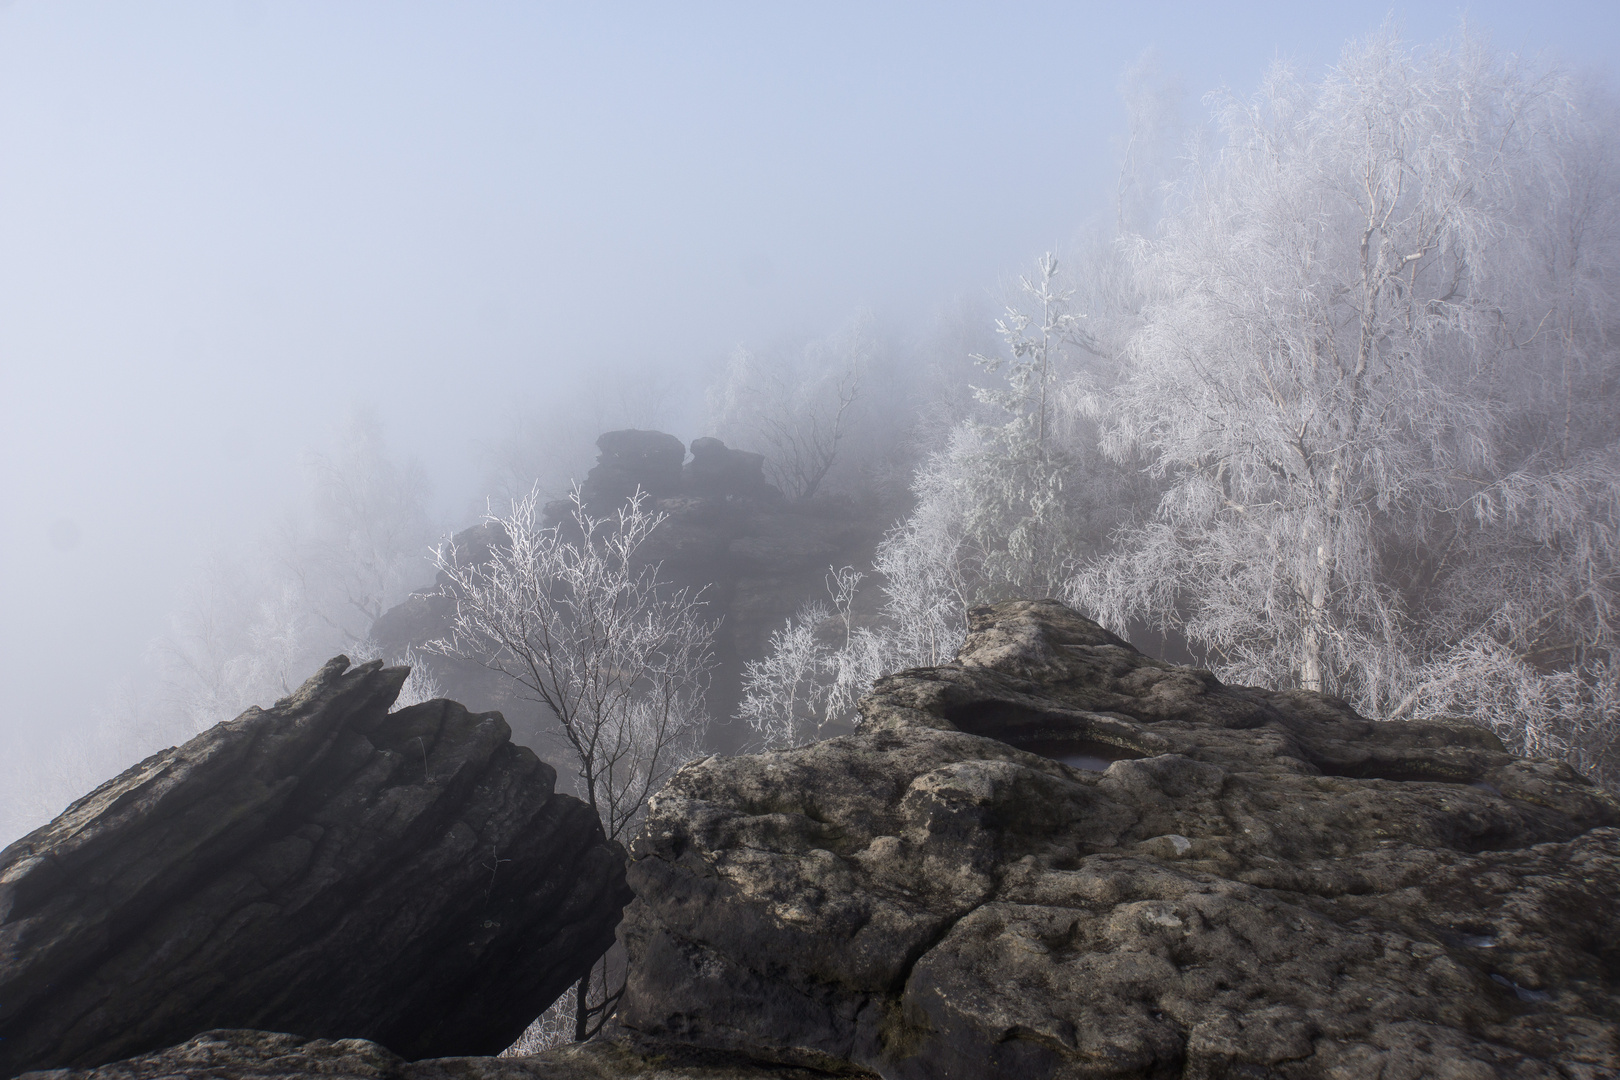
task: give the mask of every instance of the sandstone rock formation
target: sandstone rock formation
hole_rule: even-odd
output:
[[[692,460],[683,467],[682,475],[683,487],[686,492],[700,497],[737,498],[776,500],[783,498],[781,491],[767,481],[764,475],[764,455],[757,453],[729,448],[720,439],[702,436],[691,443]]]
[[[408,1058],[498,1052],[606,949],[626,898],[622,853],[606,843],[594,813],[576,799],[554,793],[555,772],[513,743],[503,719],[439,700],[388,713],[408,670],[338,658],[274,708],[248,712],[137,765],[74,804],[56,820],[0,852],[0,1077],[31,1068],[92,1065],[178,1043],[210,1027],[250,1027],[315,1036],[371,1038]]]
[[[655,497],[653,508],[669,517],[643,549],[646,560],[662,563],[661,577],[675,586],[703,590],[709,617],[719,622],[716,644],[718,666],[708,699],[710,711],[723,722],[709,734],[712,746],[736,750],[750,733],[741,725],[723,724],[736,711],[743,663],[763,655],[769,635],[809,599],[826,599],[825,580],[829,567],[868,565],[889,518],[881,509],[836,496],[788,501],[763,478],[761,455],[726,447],[719,439],[699,438],[692,443],[692,460],[682,467],[685,450],[676,437],[659,432],[623,431],[606,433],[597,441],[602,453],[581,491],[589,513],[611,514],[638,486]],[[473,662],[432,655],[426,662],[448,697],[506,711],[521,740],[542,746],[541,731],[550,722],[511,694],[511,687]],[[383,614],[371,628],[371,639],[388,655],[397,656],[447,634],[454,603],[442,594],[443,579],[419,592]],[[462,561],[479,562],[502,534],[489,523],[456,534],[453,542]],[[567,519],[568,505],[558,502],[547,508],[551,520]]]
[[[679,438],[662,432],[629,429],[604,433],[597,441],[599,452],[598,461],[581,485],[582,501],[596,514],[612,512],[639,489],[654,499],[675,494],[680,487],[686,448]]]
[[[621,928],[632,976],[619,1018],[626,1031],[832,1071],[856,1066],[890,1078],[1190,1077],[1604,1077],[1620,1072],[1620,806],[1560,763],[1514,759],[1484,730],[1429,723],[1374,723],[1322,695],[1223,686],[1206,672],[1159,663],[1055,602],[1015,602],[980,611],[957,663],[886,677],[861,707],[866,722],[856,734],[791,752],[699,762],[684,769],[655,801],[629,876],[637,896]]]
[[[1208,673],[1155,661],[1057,603],[1017,602],[979,611],[957,663],[888,676],[862,704],[866,724],[855,734],[795,751],[692,763],[657,797],[629,875],[637,894],[620,929],[632,980],[611,1038],[521,1059],[460,1057],[407,1063],[369,1042],[319,1041],[253,1032],[212,1032],[163,1053],[50,1080],[326,1076],[397,1080],[749,1080],[766,1077],[1003,1078],[1552,1078],[1591,1080],[1620,1073],[1620,806],[1561,764],[1512,757],[1485,731],[1441,724],[1371,722],[1322,695],[1223,686]]]

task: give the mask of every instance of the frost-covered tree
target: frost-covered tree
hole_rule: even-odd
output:
[[[1615,316],[1616,197],[1613,122],[1566,73],[1499,60],[1477,42],[1414,51],[1388,31],[1349,48],[1328,78],[1311,85],[1278,67],[1253,100],[1225,99],[1218,114],[1225,146],[1187,175],[1159,232],[1139,245],[1138,277],[1146,297],[1122,382],[1085,399],[1111,456],[1150,471],[1166,488],[1158,506],[1119,536],[1113,553],[1075,578],[1069,596],[1117,628],[1142,618],[1182,630],[1229,678],[1343,694],[1374,713],[1433,711],[1442,698],[1457,706],[1464,681],[1443,674],[1504,649],[1527,679],[1597,672],[1611,649],[1617,500]]]
[[[883,572],[891,598],[910,614],[899,617],[902,626],[935,627],[944,611],[1011,597],[1053,595],[1108,536],[1139,484],[1097,452],[1094,422],[1078,415],[1068,403],[1081,390],[1092,390],[1108,375],[1121,331],[1131,325],[1132,287],[1122,276],[1118,250],[1097,244],[1080,261],[1080,281],[1064,278],[1055,255],[1043,256],[1036,273],[1019,280],[1020,297],[995,323],[1004,348],[1001,356],[976,356],[982,370],[1004,376],[1002,384],[976,387],[977,412],[954,425],[942,446],[923,463],[913,478],[914,513],[885,540],[883,555],[891,570]],[[1082,296],[1101,318],[1079,310]],[[965,614],[954,614],[951,621],[965,627]]]
[[[817,639],[817,631],[827,623],[829,612],[820,604],[806,604],[769,637],[764,657],[745,663],[743,674],[743,691],[737,715],[754,730],[758,743],[765,751],[792,748],[810,740],[810,733],[821,729],[826,721],[825,698],[829,681],[825,674],[829,649]]]
[[[1061,281],[1057,257],[1049,253],[1040,260],[1038,274],[1019,279],[1026,303],[1009,307],[996,324],[1008,355],[974,357],[988,374],[1004,370],[1004,385],[976,388],[976,399],[988,408],[994,420],[969,420],[954,433],[948,449],[929,463],[915,484],[920,504],[942,498],[961,508],[960,535],[969,552],[978,592],[986,598],[1030,592],[1047,593],[1063,578],[1076,554],[1077,531],[1069,520],[1065,484],[1073,479],[1073,462],[1059,438],[1055,413],[1065,351],[1085,342],[1084,314],[1074,310],[1074,290]]]
[[[884,600],[877,626],[857,625],[854,608],[857,591],[866,575],[849,566],[829,570],[826,583],[832,606],[817,602],[807,603],[770,636],[765,657],[745,664],[738,717],[750,725],[763,749],[786,749],[823,738],[830,725],[858,723],[857,702],[881,675],[906,668],[944,662],[953,656],[965,634],[965,608],[933,592],[926,578],[907,579],[893,560],[892,535],[879,550],[875,565],[884,578]],[[917,584],[925,586],[919,605]]]
[[[639,493],[612,518],[596,518],[585,511],[575,488],[570,522],[545,527],[538,488],[517,502],[508,513],[490,518],[502,536],[485,561],[463,561],[453,544],[436,548],[435,560],[455,607],[448,635],[425,646],[431,651],[475,660],[508,679],[520,695],[552,719],[575,760],[581,794],[601,818],[609,839],[627,838],[650,796],[679,764],[705,719],[704,696],[712,661],[713,626],[704,619],[705,602],[691,591],[665,588],[658,580],[659,565],[639,560],[641,547],[667,515],[650,511],[646,495]]]
[[[311,482],[307,512],[287,523],[280,551],[283,573],[298,584],[304,606],[347,643],[356,644],[366,639],[372,622],[430,577],[429,549],[437,537],[426,510],[427,481],[421,463],[413,458],[397,460],[390,454],[375,416],[356,412],[342,431],[335,452],[312,453],[305,459]]]
[[[1120,152],[1115,201],[1116,228],[1118,236],[1146,233],[1157,219],[1165,183],[1175,178],[1177,158],[1185,151],[1189,133],[1182,112],[1184,92],[1180,84],[1164,71],[1160,54],[1151,48],[1143,52],[1123,73],[1118,86],[1127,132]]]
[[[857,721],[855,704],[879,676],[896,670],[949,662],[965,637],[970,607],[1013,596],[1046,596],[1062,586],[1078,561],[1105,540],[1130,486],[1119,467],[1102,459],[1091,441],[1092,426],[1061,404],[1072,395],[1072,382],[1110,352],[1130,290],[1113,252],[1100,247],[1087,258],[1086,295],[1108,309],[1106,340],[1089,332],[1076,305],[1077,288],[1061,276],[1056,256],[1043,257],[1035,274],[1019,279],[1020,301],[1007,307],[995,324],[1003,354],[976,356],[980,370],[1000,376],[1002,382],[974,389],[972,413],[949,424],[941,447],[927,457],[912,477],[913,508],[879,543],[872,567],[881,597],[875,622],[857,627],[852,618],[853,595],[862,575],[848,567],[829,576],[832,605],[809,604],[771,637],[766,656],[745,669],[741,715],[769,746],[795,745],[817,736],[829,723]]]
[[[516,501],[508,513],[490,518],[503,536],[484,561],[464,562],[453,545],[436,548],[435,560],[455,607],[448,635],[425,646],[432,651],[476,660],[511,681],[518,694],[550,716],[574,760],[580,793],[599,816],[610,841],[626,840],[643,815],[648,799],[691,754],[706,717],[703,702],[713,661],[714,626],[704,618],[706,603],[694,592],[660,585],[657,565],[638,558],[644,543],[666,516],[649,510],[647,497],[639,491],[613,518],[597,518],[585,512],[577,486],[571,494],[571,521],[543,526],[539,489]],[[609,1014],[618,993],[589,1004],[590,973],[576,986],[576,1039],[587,1039]]]

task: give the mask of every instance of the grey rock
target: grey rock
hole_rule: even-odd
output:
[[[863,703],[858,733],[794,751],[698,762],[684,768],[655,800],[629,874],[636,896],[619,931],[631,966],[620,1031],[814,1069],[865,1068],[889,1078],[1194,1077],[1594,1077],[1620,1075],[1620,806],[1563,764],[1511,757],[1487,731],[1447,724],[1370,721],[1324,695],[1225,686],[1208,673],[1155,661],[1056,602],[1016,602],[979,610],[957,663],[888,676]]]
[[[172,1045],[212,1027],[253,1027],[315,1037],[368,1037],[409,1058],[498,1052],[606,949],[626,899],[622,851],[606,842],[594,812],[574,798],[554,793],[555,771],[512,741],[502,717],[439,700],[388,713],[409,669],[337,658],[271,710],[254,709],[142,762],[74,804],[54,821],[0,852],[0,1077],[45,1067],[90,1066]]]
[[[655,499],[677,493],[681,484],[683,463],[686,456],[686,447],[677,437],[662,432],[629,429],[604,433],[597,441],[599,452],[597,464],[591,469],[581,487],[582,502],[596,514],[612,512],[639,489]]]
[[[763,470],[764,456],[758,453],[729,448],[720,439],[703,436],[693,441],[690,448],[692,459],[682,469],[682,485],[684,493],[700,497],[778,500],[783,498],[782,492],[766,480]]]

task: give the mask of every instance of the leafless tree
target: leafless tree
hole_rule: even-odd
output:
[[[507,514],[491,518],[505,534],[486,562],[462,562],[453,547],[439,547],[434,558],[456,603],[449,635],[426,646],[433,651],[474,659],[508,678],[523,696],[551,716],[574,758],[581,794],[600,817],[609,840],[624,840],[642,817],[649,797],[689,755],[705,715],[703,700],[712,663],[713,626],[703,618],[705,603],[697,593],[660,586],[657,567],[638,558],[644,543],[666,517],[649,509],[647,496],[639,492],[610,520],[586,514],[577,487],[572,494],[572,522],[543,526],[538,489],[518,500]],[[617,995],[588,1004],[589,974],[576,987],[576,1038],[585,1039],[606,1018]]]
[[[867,368],[875,348],[864,318],[842,334],[810,343],[799,350],[765,356],[741,347],[734,351],[724,375],[710,393],[711,421],[719,431],[742,447],[764,453],[767,477],[790,497],[810,497],[820,491],[838,461],[841,448],[850,435]]]
[[[302,520],[291,520],[279,553],[285,578],[299,583],[304,606],[350,646],[365,640],[372,622],[429,577],[428,550],[436,534],[426,512],[427,481],[421,464],[414,458],[397,460],[389,454],[377,419],[363,411],[350,416],[334,451],[310,453],[305,460],[311,483],[307,511]]]
[[[638,494],[613,519],[595,518],[583,510],[577,488],[571,496],[573,529],[543,525],[538,490],[517,501],[509,513],[492,519],[505,535],[486,562],[463,563],[452,545],[436,549],[435,560],[457,604],[449,635],[426,646],[434,651],[476,660],[504,676],[554,720],[576,761],[582,795],[600,815],[609,839],[623,838],[637,821],[648,796],[664,781],[703,718],[703,698],[711,665],[713,628],[703,617],[705,602],[693,592],[660,587],[657,565],[639,561],[638,551],[666,516],[649,510],[646,495]]]

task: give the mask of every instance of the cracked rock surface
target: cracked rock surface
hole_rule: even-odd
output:
[[[861,706],[865,722],[856,734],[790,752],[703,761],[684,768],[655,801],[629,873],[636,896],[620,929],[632,971],[619,1019],[623,1032],[827,1071],[862,1069],[890,1078],[1193,1077],[1606,1077],[1620,1074],[1620,805],[1561,763],[1513,758],[1487,731],[1448,724],[1369,721],[1323,695],[1223,686],[1208,673],[1155,661],[1054,601],[980,608],[957,663],[885,677]]]
[[[575,798],[554,793],[555,772],[511,739],[499,713],[476,714],[443,699],[388,712],[409,670],[337,658],[271,710],[253,709],[135,766],[74,804],[57,819],[0,852],[0,1078],[29,1069],[92,1066],[182,1042],[211,1027],[259,1028],[310,1037],[369,1038],[408,1058],[499,1052],[605,949],[627,898],[621,850],[606,843],[594,812]]]

